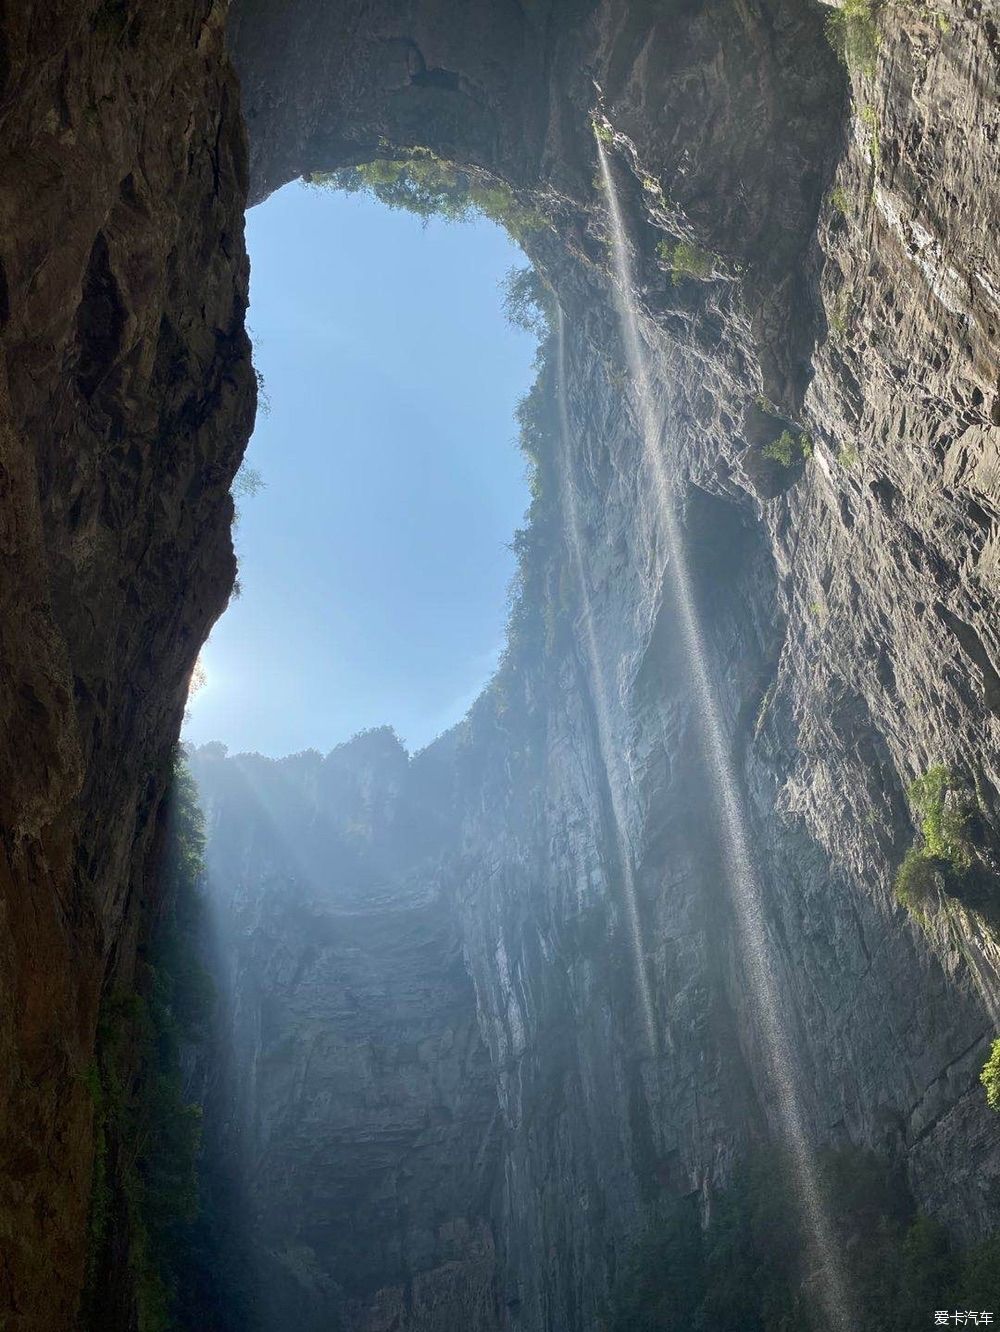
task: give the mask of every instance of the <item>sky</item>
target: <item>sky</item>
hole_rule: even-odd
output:
[[[275,757],[313,747],[325,752],[363,728],[390,723],[413,751],[463,717],[496,665],[503,644],[507,591],[515,561],[507,547],[529,504],[524,461],[515,444],[514,407],[531,382],[534,341],[504,321],[498,284],[510,268],[527,262],[503,231],[485,219],[465,224],[427,223],[359,195],[348,196],[294,182],[248,213],[247,229],[252,268],[249,324],[270,410],[260,412],[246,460],[264,479],[260,493],[238,500],[240,519],[235,535],[242,592],[215,627],[201,657],[206,682],[192,699],[183,738],[192,743],[221,740],[233,753],[252,749]]]

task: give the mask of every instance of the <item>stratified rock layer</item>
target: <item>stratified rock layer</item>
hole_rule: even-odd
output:
[[[721,1184],[746,1140],[781,1128],[719,838],[718,792],[703,774],[703,728],[669,590],[670,555],[610,300],[606,205],[594,181],[596,112],[622,198],[662,438],[654,442],[680,505],[719,705],[759,860],[771,974],[807,1125],[817,1141],[869,1143],[903,1161],[919,1200],[967,1237],[997,1225],[998,1140],[975,1078],[1000,1013],[995,936],[970,903],[945,900],[920,929],[892,901],[891,874],[913,834],[905,787],[939,761],[969,774],[983,811],[983,858],[996,862],[998,657],[995,617],[998,518],[997,16],[982,4],[886,5],[867,67],[843,76],[825,39],[822,8],[789,0],[711,4],[239,1],[228,21],[251,141],[249,184],[219,1],[26,0],[0,13],[0,498],[0,910],[0,1313],[9,1332],[72,1329],[84,1272],[93,1108],[87,1085],[99,994],[127,981],[155,890],[151,871],[166,769],[195,655],[232,582],[228,489],[248,431],[254,389],[244,330],[243,206],[297,175],[419,145],[505,180],[552,220],[526,243],[565,309],[568,423],[558,522],[547,538],[541,637],[433,760],[444,772],[417,792],[401,755],[379,761],[384,809],[373,815],[351,766],[319,801],[300,759],[282,817],[310,808],[338,829],[334,861],[300,872],[293,844],[268,852],[281,894],[225,850],[224,898],[250,932],[234,942],[234,1029],[246,1044],[238,1111],[252,1132],[257,1232],[275,1327],[336,1315],[364,1332],[461,1326],[555,1332],[597,1329],[622,1254],[663,1198]],[[786,468],[762,451],[784,429],[811,434],[812,457]],[[641,1016],[636,965],[649,976],[653,1037]],[[678,241],[700,253],[697,276],[684,276]],[[343,810],[357,806],[369,822],[351,834]]]
[[[235,84],[222,50],[224,9],[199,0],[154,5],[21,0],[0,10],[0,920],[0,1320],[8,1332],[65,1332],[75,1326],[85,1261],[94,1107],[88,1083],[100,988],[129,981],[142,912],[156,903],[149,866],[170,758],[193,661],[211,623],[226,603],[233,574],[228,486],[250,426],[254,384],[243,323],[248,275],[242,238],[246,159]]]
[[[442,889],[435,856],[441,834],[422,817],[431,763],[411,765],[390,732],[373,732],[321,760],[317,753],[275,762],[249,755],[223,762],[208,746],[195,760],[210,830],[208,873],[221,953],[227,958],[231,1024],[224,1038],[235,1050],[241,1162],[251,1200],[254,1258],[265,1327],[295,1326],[309,1332],[342,1325],[365,1332],[398,1327],[440,1332],[465,1324],[495,1329],[495,1259],[490,1203],[496,1175],[499,1115],[492,1071],[476,1019],[475,997],[461,954],[453,904]]]
[[[552,556],[544,654],[526,654],[458,734],[455,844],[446,866],[503,1116],[502,1181],[494,1220],[505,1327],[596,1328],[618,1263],[661,1198],[721,1184],[746,1140],[782,1127],[759,1005],[729,896],[714,782],[702,775],[703,720],[678,631],[656,475],[635,431],[638,416],[608,290],[607,211],[595,174],[592,114],[601,123],[632,243],[640,321],[664,437],[656,442],[681,509],[719,705],[756,852],[780,1033],[814,1140],[866,1144],[902,1160],[918,1198],[967,1238],[996,1226],[997,1137],[976,1081],[998,1013],[995,943],[968,905],[946,900],[921,929],[893,902],[892,874],[914,833],[904,790],[913,777],[940,762],[970,774],[985,814],[983,858],[995,856],[997,781],[995,595],[998,284],[988,222],[997,213],[995,21],[975,6],[887,10],[866,68],[838,72],[818,6],[475,5],[456,17],[432,3],[330,10],[299,0],[278,19],[264,2],[241,0],[231,33],[250,125],[253,198],[295,176],[419,145],[504,178],[553,220],[525,243],[565,309],[569,436],[563,490],[575,493],[585,594],[562,493],[562,543]],[[653,1052],[643,1029],[622,855],[637,886],[640,949],[655,1012]],[[763,451],[786,428],[812,452],[786,467]],[[699,250],[704,274],[669,273],[678,240]]]

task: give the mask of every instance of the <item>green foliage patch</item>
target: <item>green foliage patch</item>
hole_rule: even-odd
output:
[[[540,343],[536,360],[537,374],[534,383],[517,405],[515,416],[518,427],[518,444],[526,460],[531,501],[523,525],[516,530],[511,544],[517,563],[508,598],[507,642],[503,662],[509,666],[515,655],[527,651],[535,655],[545,651],[552,627],[545,615],[550,555],[554,546],[556,489],[553,450],[555,371],[553,363],[553,336]]]
[[[856,467],[860,460],[860,456],[855,445],[851,443],[845,443],[841,447],[836,455],[836,459],[839,465],[846,469],[852,469]]]
[[[363,193],[377,199],[391,209],[408,212],[426,221],[434,216],[451,222],[465,222],[482,215],[504,227],[515,242],[522,242],[529,233],[545,228],[547,220],[541,211],[520,201],[510,187],[481,173],[459,168],[423,148],[415,148],[405,159],[377,159],[369,163],[312,175],[309,179],[311,184],[352,194]]]
[[[881,163],[882,155],[880,129],[878,114],[875,108],[870,105],[866,105],[861,108],[859,115],[862,122],[868,130],[868,152],[872,168],[877,171]]]
[[[198,1211],[197,1159],[201,1132],[201,1109],[185,1096],[182,1063],[183,1047],[203,1038],[214,996],[212,983],[199,962],[196,944],[201,907],[198,885],[202,870],[204,830],[193,781],[182,761],[175,764],[168,820],[168,849],[162,885],[162,913],[150,930],[146,947],[140,954],[135,987],[114,989],[102,1003],[95,1059],[85,1075],[93,1099],[95,1152],[89,1224],[86,1326],[101,1324],[103,1288],[108,1284],[112,1253],[126,1252],[139,1332],[168,1332],[182,1267],[183,1235]]]
[[[969,824],[972,811],[970,799],[964,786],[947,766],[937,764],[912,782],[908,789],[908,797],[919,820],[922,845],[908,850],[896,876],[896,894],[899,901],[910,910],[921,911],[928,905],[939,885],[947,889],[956,887],[972,868],[973,860],[969,831]]]
[[[1000,1112],[1000,1037],[993,1042],[990,1055],[980,1074],[980,1080],[986,1091],[987,1101],[991,1108]]]
[[[509,323],[543,342],[551,335],[555,314],[555,301],[551,292],[532,266],[510,269],[501,283],[502,310]]]
[[[258,469],[249,464],[244,460],[241,464],[233,480],[231,491],[234,498],[243,498],[256,496],[264,488],[265,483],[261,474]]]
[[[878,27],[873,0],[844,0],[843,6],[833,11],[826,20],[827,37],[838,56],[847,67],[868,74],[873,73],[881,43],[881,36]]]
[[[841,288],[833,298],[827,315],[830,328],[837,338],[844,339],[847,335],[853,312],[853,302],[849,291],[845,288]]]
[[[657,254],[671,268],[673,283],[677,286],[686,279],[706,280],[712,276],[714,269],[715,257],[710,253],[687,241],[679,241],[675,243],[665,239],[657,244]]]
[[[763,456],[777,462],[787,469],[812,457],[813,450],[811,437],[806,432],[795,436],[787,428],[774,440],[761,450]]]

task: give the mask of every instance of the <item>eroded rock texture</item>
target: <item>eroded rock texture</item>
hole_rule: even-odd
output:
[[[250,424],[254,389],[243,322],[247,275],[242,238],[245,155],[234,79],[222,52],[223,9],[209,3],[131,4],[21,0],[0,10],[0,741],[0,1320],[10,1332],[74,1328],[84,1272],[94,1107],[87,1081],[101,987],[129,982],[142,914],[155,904],[150,871],[170,752],[180,721],[188,674],[209,626],[225,604],[233,574],[228,486]]]
[[[996,947],[974,904],[945,901],[922,931],[893,903],[892,873],[913,833],[905,786],[938,761],[969,772],[981,796],[989,861],[996,815],[995,471],[997,287],[988,225],[997,208],[995,20],[979,7],[888,7],[870,65],[844,76],[825,39],[819,6],[476,5],[457,20],[437,5],[321,9],[305,0],[282,12],[243,0],[231,31],[250,126],[253,198],[294,176],[418,145],[500,176],[548,211],[553,227],[526,242],[567,314],[568,486],[576,493],[586,597],[576,574],[564,493],[561,532],[549,554],[544,645],[462,727],[455,756],[457,837],[443,873],[456,905],[503,1118],[501,1185],[494,1210],[500,1319],[509,1328],[597,1328],[627,1244],[665,1196],[718,1186],[747,1140],[781,1127],[763,1048],[765,1033],[725,884],[717,796],[700,763],[703,731],[671,595],[662,517],[609,297],[606,207],[596,182],[591,114],[601,116],[630,234],[665,461],[682,513],[729,748],[735,757],[763,888],[771,967],[805,1117],[817,1143],[864,1143],[901,1160],[919,1200],[968,1238],[995,1226],[1000,1152],[976,1077],[996,1025]],[[656,1012],[654,1051],[644,1035],[622,856],[637,884],[642,955]],[[710,257],[706,273],[673,281],[656,241],[692,243]],[[785,428],[811,434],[812,458],[785,467],[762,451]],[[615,836],[609,784],[621,784],[624,839]]]
[[[473,988],[464,964],[455,912],[439,878],[440,801],[434,802],[436,758],[411,764],[390,732],[373,732],[326,757],[311,753],[275,763],[252,755],[224,761],[207,746],[194,761],[211,830],[208,873],[222,954],[231,970],[225,989],[233,998],[228,1040],[235,1050],[242,1162],[251,1202],[254,1260],[264,1326],[322,1330],[341,1325],[368,1332],[400,1326],[438,1332],[464,1324],[494,1329],[495,1256],[490,1204],[496,1176],[499,1114],[492,1069],[478,1028]]]
[[[665,1197],[722,1185],[744,1143],[779,1127],[725,869],[690,668],[676,630],[663,523],[610,300],[606,205],[596,184],[592,114],[600,115],[629,231],[662,437],[656,441],[682,513],[720,706],[757,849],[776,992],[808,1126],[818,1142],[868,1143],[902,1161],[918,1198],[964,1236],[996,1226],[1000,1152],[975,1079],[998,1015],[996,943],[978,902],[943,901],[921,930],[892,901],[891,874],[912,834],[905,784],[936,761],[966,771],[979,793],[986,859],[997,853],[997,561],[997,16],[987,4],[886,4],[869,67],[844,76],[824,38],[821,6],[782,0],[701,3],[240,0],[227,20],[251,143],[247,183],[235,85],[221,41],[226,6],[201,0],[25,0],[0,9],[0,428],[2,956],[0,967],[0,1311],[10,1332],[73,1328],[84,1273],[93,1109],[86,1083],[100,991],[129,980],[147,908],[165,771],[192,662],[232,583],[228,490],[250,422],[252,381],[244,329],[243,206],[295,176],[419,145],[505,180],[552,220],[526,244],[565,309],[569,430],[562,440],[549,385],[555,507],[540,562],[537,636],[465,726],[416,766],[389,746],[376,762],[300,759],[284,767],[216,757],[213,854],[229,928],[239,1116],[272,1326],[340,1319],[351,1329],[596,1330],[628,1244]],[[812,434],[813,458],[785,469],[762,451],[786,427]],[[626,882],[636,882],[641,966],[650,979],[654,1038],[644,1032]],[[243,835],[234,830],[232,784],[252,777],[266,797]],[[674,280],[656,242],[704,251],[701,275]],[[136,1310],[124,1288],[103,1324],[132,1328]]]

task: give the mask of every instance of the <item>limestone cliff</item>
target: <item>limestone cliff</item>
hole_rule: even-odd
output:
[[[226,603],[233,575],[228,488],[251,423],[254,385],[243,323],[248,276],[242,240],[246,153],[235,80],[222,49],[224,9],[208,0],[169,0],[151,7],[117,0],[22,0],[0,7],[0,418],[0,959],[0,1321],[9,1332],[65,1332],[76,1325],[86,1254],[94,1106],[88,1082],[101,989],[130,983],[141,922],[157,903],[152,873],[168,767],[194,659],[211,623]]]
[[[991,929],[968,903],[944,898],[923,930],[893,902],[892,875],[914,833],[904,791],[915,776],[941,761],[966,772],[980,794],[984,861],[997,847],[995,590],[998,276],[989,232],[997,205],[996,22],[981,8],[888,5],[873,13],[848,75],[837,68],[818,5],[495,5],[466,8],[460,22],[438,4],[324,9],[300,0],[280,16],[260,0],[242,0],[231,28],[250,130],[253,198],[292,176],[419,145],[501,177],[547,213],[552,225],[526,242],[566,312],[569,480],[582,515],[583,569],[603,685],[585,648],[584,602],[564,531],[547,586],[550,626],[544,660],[522,665],[501,712],[488,699],[468,723],[460,749],[466,797],[451,882],[505,1121],[503,1184],[496,1222],[509,1327],[596,1327],[622,1246],[663,1193],[707,1190],[726,1178],[734,1154],[776,1117],[760,1026],[725,900],[713,792],[697,774],[702,743],[694,689],[674,625],[661,520],[609,297],[606,202],[594,177],[593,114],[607,141],[634,249],[643,336],[651,352],[666,466],[680,495],[730,748],[737,759],[765,885],[771,958],[815,1140],[870,1144],[902,1161],[918,1198],[968,1237],[995,1226],[999,1145],[976,1078],[995,1026],[997,959]],[[625,789],[626,832],[661,1045],[650,1058],[635,1005],[628,921],[595,709],[602,689]],[[763,451],[785,429],[810,436],[811,456],[783,465]],[[701,256],[693,272],[671,260],[680,242]]]
[[[442,1330],[456,1319],[525,1332],[597,1329],[621,1253],[665,1196],[710,1193],[776,1115],[755,1011],[724,890],[714,791],[704,772],[696,692],[676,633],[662,526],[612,308],[606,202],[594,178],[596,114],[624,205],[667,469],[678,495],[721,706],[760,860],[772,966],[816,1141],[868,1143],[899,1160],[922,1203],[970,1238],[997,1225],[998,1138],[976,1080],[998,1013],[996,944],[982,902],[943,897],[922,929],[893,902],[892,873],[914,833],[905,787],[935,762],[963,771],[978,794],[982,860],[996,864],[998,797],[996,595],[998,494],[997,19],[991,5],[887,3],[873,11],[863,54],[845,75],[825,38],[823,7],[789,0],[487,2],[238,0],[227,19],[251,149],[247,176],[235,81],[223,45],[226,5],[206,0],[33,0],[0,8],[0,322],[2,829],[0,1312],[11,1332],[72,1328],[84,1275],[93,1111],[87,1084],[100,994],[128,982],[151,909],[160,805],[189,671],[232,581],[229,490],[253,412],[241,211],[289,178],[418,146],[503,180],[549,219],[526,243],[565,311],[566,469],[581,523],[578,563],[557,501],[540,568],[537,641],[438,755],[446,773],[424,786],[391,746],[363,781],[352,762],[226,763],[282,798],[286,843],[260,818],[240,845],[219,789],[216,864],[233,917],[239,1104],[254,1145],[254,1222],[276,1320],[342,1316],[350,1327]],[[623,861],[634,879],[658,1040],[650,1051],[639,1016]],[[812,456],[786,466],[763,451],[785,429],[811,435]],[[104,1326],[135,1325],[127,1291]]]
[[[441,835],[428,799],[435,782],[433,758],[411,765],[391,732],[372,732],[322,758],[310,753],[276,763],[249,755],[225,761],[208,746],[194,758],[210,830],[207,870],[232,1014],[224,1039],[234,1047],[238,1084],[232,1099],[241,1122],[240,1157],[249,1187],[254,1257],[264,1327],[377,1329],[401,1325],[440,1332],[469,1320],[489,1332],[496,1270],[490,1203],[496,1175],[499,1116],[492,1070],[478,1027],[472,985],[464,965],[453,908],[439,877]]]

